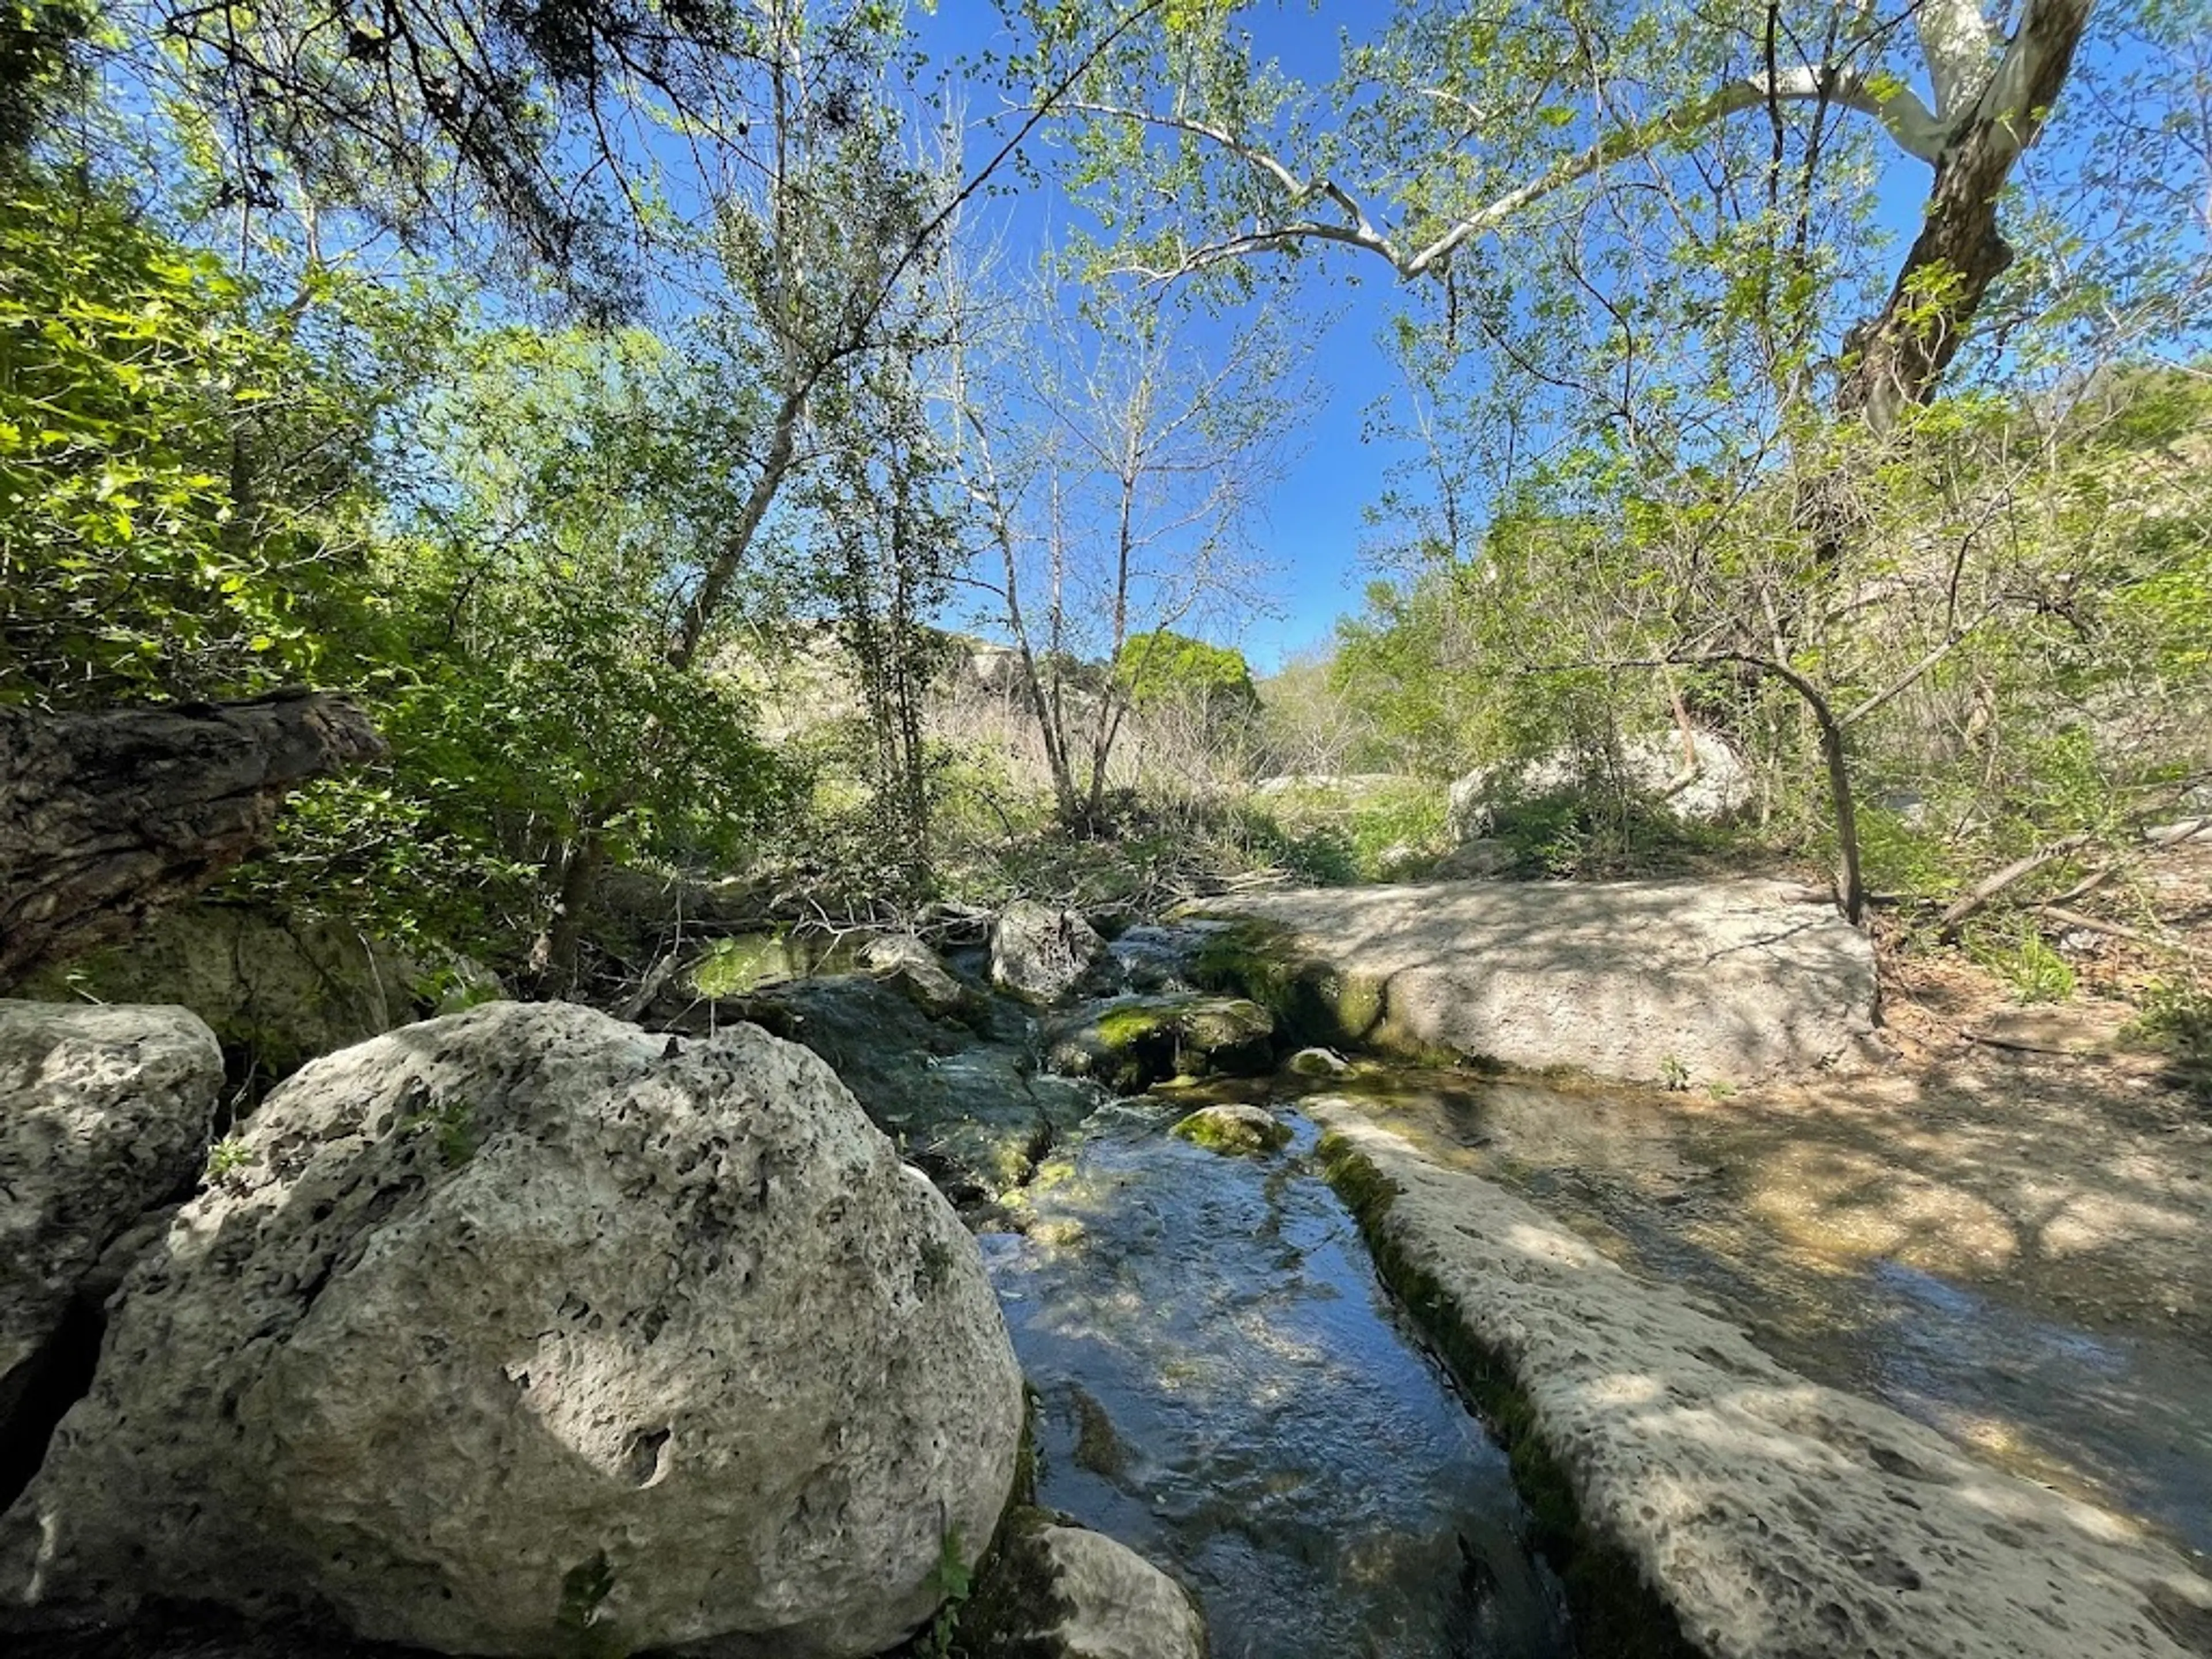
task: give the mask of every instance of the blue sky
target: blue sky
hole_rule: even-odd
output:
[[[1364,509],[1378,497],[1400,448],[1386,440],[1370,441],[1363,429],[1372,405],[1398,392],[1399,378],[1378,337],[1391,309],[1395,279],[1378,260],[1348,253],[1305,262],[1296,302],[1312,329],[1310,372],[1316,394],[1298,437],[1303,453],[1272,501],[1256,536],[1273,568],[1274,614],[1253,617],[1238,640],[1258,670],[1273,669],[1286,653],[1328,641],[1336,618],[1359,607],[1361,589],[1376,573],[1363,556]],[[1328,82],[1337,70],[1340,30],[1370,28],[1387,15],[1380,0],[1340,4],[1274,0],[1239,9],[1236,20],[1291,76],[1310,85]],[[948,64],[988,52],[999,25],[992,0],[942,0],[933,15],[915,10],[910,21],[935,62]],[[1876,219],[1901,250],[1917,228],[1930,173],[1925,165],[1893,153],[1881,172]],[[1008,250],[1017,255],[1036,247],[1079,210],[1048,191],[1001,201]],[[2081,58],[2127,65],[2134,48],[2092,34]],[[988,111],[998,94],[991,86],[971,86],[971,108]],[[2049,142],[2064,150],[2070,135],[2063,111]],[[1049,151],[1036,155],[1049,177]],[[969,153],[988,153],[980,138]]]
[[[1370,404],[1395,389],[1398,376],[1377,343],[1394,279],[1377,261],[1368,271],[1337,260],[1310,262],[1297,303],[1312,331],[1310,370],[1317,396],[1294,446],[1300,452],[1255,531],[1269,565],[1274,612],[1249,618],[1237,640],[1259,672],[1273,670],[1287,653],[1327,641],[1337,617],[1357,608],[1369,573],[1360,556],[1364,508],[1379,495],[1395,446],[1364,441],[1361,427]],[[1336,73],[1340,21],[1363,8],[1310,7],[1294,3],[1258,7],[1240,19],[1289,72],[1309,83],[1326,81]],[[925,47],[941,63],[972,57],[993,42],[999,15],[991,0],[942,0],[934,16],[916,12],[911,20]],[[1035,249],[1079,211],[1060,196],[1027,192],[993,205],[1005,215],[1010,252]],[[970,90],[979,112],[996,93],[979,85]],[[1201,326],[1195,338],[1203,348],[1209,331]]]

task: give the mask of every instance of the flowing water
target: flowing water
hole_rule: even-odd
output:
[[[2212,1354],[2155,1327],[2100,1333],[1890,1257],[1777,1237],[1748,1211],[1723,1168],[1732,1150],[1678,1130],[1634,1092],[1379,1068],[1367,1081],[1367,1103],[1381,1122],[1417,1141],[1430,1156],[1508,1185],[1586,1230],[1644,1273],[1705,1295],[1782,1362],[1820,1381],[1885,1402],[1992,1462],[2146,1518],[2189,1548],[2212,1555]]]
[[[1040,1499],[1175,1570],[1201,1596],[1217,1659],[1534,1659],[1571,1653],[1555,1582],[1530,1553],[1504,1460],[1378,1287],[1353,1223],[1312,1166],[1313,1127],[1299,1119],[1291,1146],[1261,1158],[1219,1157],[1165,1133],[1181,1108],[1145,1099],[1102,1110],[1032,1182],[1030,1233],[985,1235],[981,1242],[1029,1380],[1039,1395]]]

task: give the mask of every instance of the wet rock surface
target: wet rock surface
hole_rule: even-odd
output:
[[[1293,1136],[1291,1127],[1261,1107],[1243,1103],[1210,1105],[1200,1109],[1176,1122],[1170,1133],[1214,1152],[1233,1155],[1275,1151],[1288,1144]]]
[[[1204,1619],[1183,1587],[1132,1549],[1046,1511],[1031,1509],[1010,1515],[995,1571],[1001,1576],[997,1599],[972,1607],[961,1620],[962,1649],[974,1659],[1206,1659],[1207,1645]]]
[[[457,1652],[570,1652],[587,1636],[609,1652],[703,1643],[717,1656],[871,1655],[892,1645],[935,1607],[945,1535],[986,1540],[1010,1490],[1022,1410],[1019,1374],[969,1234],[812,1054],[745,1026],[699,1042],[646,1031],[569,1005],[495,1005],[386,1036],[313,1064],[269,1098],[239,1139],[242,1156],[185,1209],[121,1291],[91,1392],[65,1419],[39,1477],[0,1523],[0,1599],[55,1609],[125,1609],[143,1596],[204,1599],[275,1616],[328,1607],[354,1634]]]
[[[1178,1077],[1259,1074],[1273,1069],[1274,1019],[1267,1011],[1249,1000],[1171,994],[1127,997],[1091,1006],[1046,1025],[1043,1036],[1048,1061],[1054,1070],[1067,1075],[1094,1078],[1121,1092],[1133,1093]]]
[[[1628,1080],[1735,1081],[1870,1058],[1876,994],[1873,946],[1827,903],[1787,883],[1742,879],[1717,882],[1641,881],[1584,884],[1470,882],[1256,893],[1205,901],[1206,917],[1244,921],[1251,931],[1236,948],[1207,947],[1218,971],[1310,1027],[1297,1036],[1409,1054],[1469,1058],[1531,1071],[1561,1066]]]
[[[991,939],[990,977],[994,985],[1025,1002],[1047,1006],[1059,1003],[1075,994],[1109,959],[1107,942],[1079,912],[1021,899],[1007,906],[996,920]]]
[[[1674,1289],[1632,1277],[1556,1222],[1492,1182],[1432,1164],[1350,1103],[1309,1101],[1353,1187],[1369,1194],[1369,1221],[1398,1280],[1417,1277],[1438,1310],[1494,1357],[1529,1398],[1540,1439],[1571,1480],[1585,1522],[1626,1552],[1678,1615],[1686,1637],[1713,1659],[1771,1659],[1774,1656],[1960,1656],[1960,1659],[2080,1659],[2081,1655],[2202,1656],[2212,1628],[2212,1583],[2124,1518],[1972,1462],[1932,1432],[1875,1403],[1807,1382]]]
[[[74,1006],[0,1000],[0,1423],[17,1436],[32,1431],[12,1421],[58,1327],[109,1253],[149,1210],[183,1196],[204,1163],[224,1082],[223,1062],[213,1033],[183,1007]]]
[[[1106,1097],[1097,1083],[1042,1073],[1032,1057],[1029,1015],[1001,999],[983,999],[959,1019],[932,1018],[898,987],[872,975],[836,975],[769,986],[746,997],[665,1004],[653,1011],[653,1024],[699,1035],[747,1020],[809,1048],[827,1061],[875,1123],[963,1206],[987,1204],[1028,1180],[1038,1159]]]

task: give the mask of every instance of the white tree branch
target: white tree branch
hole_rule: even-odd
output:
[[[1182,252],[1172,266],[1131,265],[1131,271],[1155,278],[1173,278],[1231,259],[1282,249],[1301,241],[1333,242],[1377,254],[1408,280],[1435,271],[1461,245],[1491,230],[1540,199],[1632,156],[1769,103],[1824,102],[1871,116],[1905,153],[1932,164],[1940,154],[1948,128],[1909,87],[1881,88],[1854,70],[1808,64],[1731,81],[1707,96],[1609,135],[1455,221],[1421,248],[1407,250],[1376,226],[1358,199],[1329,178],[1306,179],[1274,155],[1219,127],[1186,117],[1087,101],[1071,105],[1080,112],[1197,137],[1246,162],[1283,191],[1293,209],[1325,200],[1341,217],[1294,217]]]
[[[1995,40],[1978,0],[1918,0],[1913,9],[1917,29],[1935,98],[1934,116],[1949,129],[1980,100],[1990,82]]]

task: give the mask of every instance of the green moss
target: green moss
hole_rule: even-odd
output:
[[[1383,1283],[1410,1313],[1455,1376],[1463,1394],[1506,1452],[1513,1480],[1530,1512],[1532,1540],[1561,1577],[1580,1636],[1579,1650],[1588,1659],[1698,1659],[1671,1609],[1645,1585],[1633,1561],[1583,1522],[1571,1480],[1544,1444],[1535,1408],[1504,1361],[1466,1326],[1439,1281],[1413,1261],[1382,1224],[1401,1189],[1340,1135],[1325,1134],[1319,1149],[1326,1177],[1355,1218]]]
[[[1212,1105],[1192,1113],[1174,1125],[1170,1133],[1212,1152],[1233,1155],[1276,1150],[1288,1143],[1292,1134],[1288,1126],[1271,1118],[1263,1124],[1255,1116],[1231,1107]]]
[[[1101,1017],[1095,1027],[1099,1042],[1110,1051],[1118,1052],[1134,1048],[1153,1038],[1173,1039],[1176,1021],[1173,1011],[1138,1006],[1110,1011]]]

